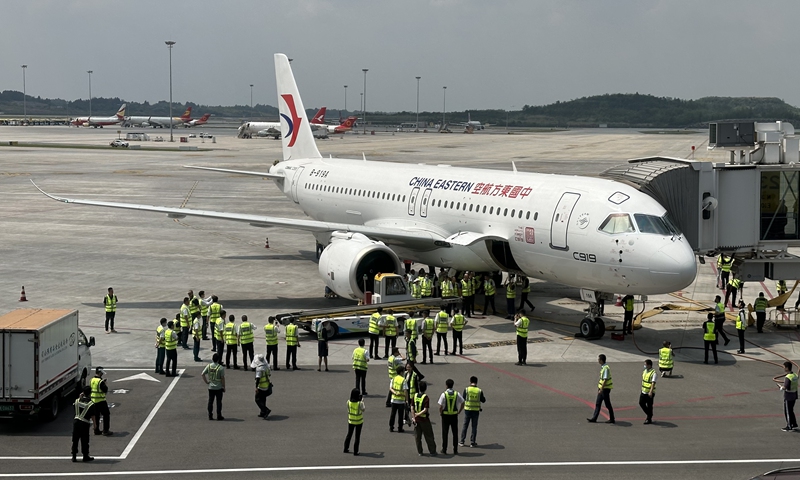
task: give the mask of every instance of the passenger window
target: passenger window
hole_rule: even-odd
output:
[[[485,214],[486,212],[486,207],[484,204],[482,213]]]
[[[504,210],[503,216],[507,216],[508,212],[508,209],[507,208],[505,209]]]
[[[442,204],[441,200],[438,200],[438,202],[437,206],[440,207],[442,206]]]
[[[464,202],[462,210],[466,211],[467,207],[467,204],[465,203]]]
[[[461,206],[460,202],[458,202],[456,208],[457,210],[460,209],[460,204]]]
[[[393,202],[395,199],[395,194],[392,194],[391,199]]]
[[[624,213],[610,214],[602,223],[598,230],[611,234],[630,233],[635,232],[630,216]]]
[[[491,206],[489,212],[489,214],[493,214],[493,208],[495,207]]]
[[[469,209],[470,212],[472,212],[473,208],[473,206],[474,205],[470,204]]]
[[[402,198],[402,202],[405,202],[406,197],[405,194]]]
[[[530,218],[530,212],[528,212],[530,211],[526,212],[526,220],[529,220]]]
[[[515,209],[512,209],[511,214],[512,219],[515,215]]]
[[[423,199],[423,205],[427,205],[428,199],[426,198],[427,199]]]
[[[535,212],[534,215],[534,220],[535,222],[538,218],[538,212]]]

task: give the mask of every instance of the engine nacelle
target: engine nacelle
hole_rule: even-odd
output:
[[[371,240],[362,234],[352,233],[334,232],[331,236],[331,242],[323,251],[319,260],[319,271],[327,286],[341,297],[356,299],[363,299],[366,291],[371,291],[375,275],[379,273],[391,273],[404,274],[404,266],[395,253],[383,243]]]

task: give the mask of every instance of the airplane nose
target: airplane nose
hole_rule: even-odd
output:
[[[650,272],[652,280],[658,284],[673,291],[677,291],[682,289],[691,284],[695,279],[697,271],[697,267],[694,253],[686,240],[682,238],[679,240],[672,240],[669,245],[664,246],[652,257],[650,265]]]

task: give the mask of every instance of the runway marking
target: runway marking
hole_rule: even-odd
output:
[[[122,460],[126,459],[146,429],[178,382],[185,370],[184,368],[177,371],[178,375],[174,377],[172,381],[153,408],[148,416],[132,438],[120,456],[99,456],[94,458],[101,460]],[[69,460],[72,456],[0,456],[0,460]],[[38,476],[36,475],[49,476],[45,474],[15,474],[11,475],[0,475],[0,477],[13,476]],[[142,369],[117,369],[107,368],[106,371],[119,371],[140,370]]]
[[[662,417],[659,416],[657,420],[667,421],[668,420],[720,420],[741,419],[770,418],[779,417],[783,418],[785,414],[781,413],[779,414],[763,414],[741,415],[730,415],[708,416],[684,416]],[[642,420],[643,417],[632,417],[628,418],[618,418],[615,420],[633,421]],[[653,422],[657,424],[657,421]]]
[[[733,393],[725,394],[722,396],[726,397],[729,397],[745,395],[749,395],[751,393],[749,392],[739,392],[737,393]]]
[[[708,397],[702,397],[690,399],[685,400],[688,402],[697,402],[701,401],[710,400],[715,398],[717,397],[712,396]]]
[[[800,463],[800,458],[776,458],[774,459],[720,459],[698,460],[643,460],[621,461],[569,461],[502,463],[466,463],[420,464],[371,465],[343,465],[321,466],[231,468],[217,469],[117,471],[96,471],[33,473],[6,473],[0,474],[0,478],[43,477],[85,477],[108,476],[127,476],[142,475],[161,476],[181,474],[197,475],[202,474],[217,474],[232,473],[342,471],[370,469],[371,470],[410,469],[490,468],[549,467],[615,466],[688,465],[722,465],[780,463]]]

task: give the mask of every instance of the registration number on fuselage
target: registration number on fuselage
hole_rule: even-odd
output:
[[[579,252],[574,252],[573,255],[573,259],[580,261],[592,263],[596,263],[596,256],[595,254]]]
[[[309,172],[309,177],[324,178],[328,176],[329,172],[328,170],[322,170],[312,169],[310,173]]]

